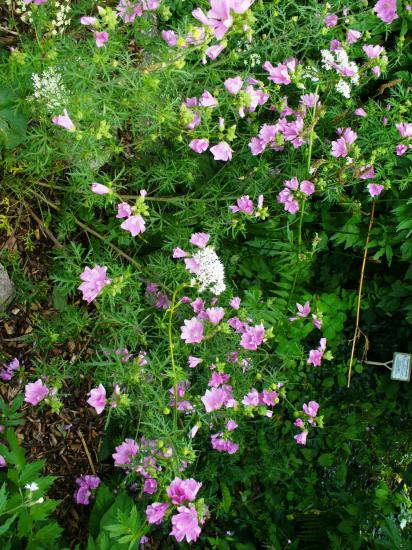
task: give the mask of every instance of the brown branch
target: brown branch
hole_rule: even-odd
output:
[[[63,249],[64,247],[57,239],[53,234],[45,225],[41,219],[34,213],[30,207],[26,204],[26,208],[30,215],[37,223],[40,227],[43,233],[54,243],[55,247],[59,249]]]
[[[348,389],[350,387],[352,370],[356,345],[357,342],[361,333],[359,326],[360,320],[360,314],[362,294],[363,284],[365,272],[365,268],[367,259],[368,251],[368,245],[370,240],[370,236],[374,220],[375,206],[376,203],[373,201],[370,216],[370,218],[365,246],[359,284],[357,306],[357,311],[355,329],[353,338],[351,355],[349,365],[348,380],[347,385]]]
[[[96,471],[94,465],[89,451],[85,440],[80,430],[78,428],[77,433],[78,435],[81,440],[82,444],[88,460],[90,466],[93,474],[96,475]]]

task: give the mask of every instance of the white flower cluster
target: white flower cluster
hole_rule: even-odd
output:
[[[342,79],[335,85],[335,87],[336,91],[341,94],[341,95],[347,99],[349,99],[351,95],[351,88],[348,82],[347,82]]]
[[[59,32],[61,35],[69,25],[70,23],[69,13],[71,9],[70,0],[62,0],[61,3],[57,0],[55,0],[55,4],[56,14],[55,19],[51,20],[52,30],[52,35],[55,35]]]
[[[226,287],[224,281],[224,267],[212,246],[207,246],[194,254],[193,258],[199,266],[198,273],[192,283],[199,283],[199,292],[203,292],[206,290],[210,290],[213,294],[218,295],[224,291]]]
[[[312,66],[307,66],[303,73],[302,72],[302,77],[316,83],[319,82],[319,73],[316,67]]]
[[[359,81],[358,65],[354,62],[349,60],[347,52],[343,48],[339,48],[333,51],[325,50],[321,50],[322,62],[323,67],[327,70],[331,70],[333,69],[341,76],[346,77],[346,80],[341,78],[335,86],[336,90],[345,98],[350,98],[351,90],[351,84],[357,85]]]
[[[32,73],[32,80],[34,89],[33,98],[44,103],[48,110],[52,111],[60,110],[66,106],[68,97],[67,91],[62,81],[61,74],[56,69],[52,67],[40,74]]]

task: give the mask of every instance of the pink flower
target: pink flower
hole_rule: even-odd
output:
[[[251,215],[253,214],[254,207],[253,206],[253,201],[249,198],[248,194],[237,199],[237,205],[232,205],[229,207],[233,213],[240,212],[242,212],[246,214]]]
[[[207,150],[207,149],[209,145],[209,140],[205,138],[203,139],[194,139],[189,143],[189,147],[195,152],[200,154]]]
[[[146,509],[146,513],[147,519],[149,524],[160,525],[164,518],[166,512],[169,507],[169,503],[163,503],[155,502],[154,504],[148,505]]]
[[[43,400],[45,396],[49,394],[49,390],[43,383],[41,379],[38,379],[36,382],[27,384],[25,387],[25,396],[24,401],[34,406]]]
[[[336,51],[339,49],[341,49],[341,45],[342,46],[340,41],[336,39],[334,39],[330,41],[330,50],[332,51]]]
[[[272,81],[277,84],[282,84],[287,85],[291,83],[290,74],[289,76],[288,67],[284,64],[279,64],[275,67],[267,60],[263,65],[263,69],[266,70],[269,74],[268,80]]]
[[[145,221],[141,215],[133,215],[128,218],[122,223],[120,227],[125,230],[130,232],[133,237],[137,236],[145,231]]]
[[[64,128],[70,132],[74,132],[75,130],[75,126],[69,116],[66,109],[65,109],[63,115],[57,116],[52,118],[52,122],[56,125],[60,126],[60,127]]]
[[[225,48],[226,46],[222,43],[223,44],[219,44],[208,47],[205,52],[206,56],[208,57],[213,61],[216,59]]]
[[[175,32],[171,30],[163,30],[161,33],[162,39],[166,42],[168,46],[173,47],[177,44],[177,36]]]
[[[236,429],[238,426],[238,424],[233,420],[229,420],[226,424],[226,426],[225,426],[228,431],[232,431]]]
[[[204,309],[205,301],[198,297],[191,303],[192,308],[194,312],[194,313],[198,314],[204,311]]]
[[[97,488],[100,484],[100,478],[96,476],[86,475],[76,479],[76,484],[79,486],[77,490],[74,495],[75,501],[77,504],[88,505],[90,501],[89,500],[92,493],[91,491]]]
[[[206,17],[201,10],[195,10],[192,14],[211,29],[217,40],[221,40],[232,25],[233,23],[233,18],[231,15],[231,9],[238,13],[243,13],[251,4],[253,0],[248,0],[241,2],[238,0],[210,0],[211,8],[208,12]]]
[[[188,359],[188,364],[189,368],[195,368],[195,367],[203,361],[201,360],[203,359],[192,356],[189,356]]]
[[[193,113],[193,118],[191,122],[187,124],[187,128],[190,130],[193,130],[200,124],[201,120],[201,116],[198,110]]]
[[[224,85],[227,91],[232,94],[237,94],[241,89],[243,85],[243,81],[241,77],[239,76],[238,76],[233,78],[229,78],[224,81]]]
[[[230,378],[230,374],[220,373],[216,371],[213,371],[213,372],[209,381],[208,384],[211,387],[218,387],[226,383]]]
[[[186,269],[191,273],[196,274],[198,274],[199,273],[200,265],[198,261],[196,259],[192,258],[185,258],[184,260]]]
[[[210,238],[210,235],[206,233],[199,232],[191,235],[190,242],[192,244],[200,248],[204,248],[208,243]]]
[[[189,344],[198,343],[202,342],[204,336],[203,333],[204,327],[202,322],[195,317],[194,317],[189,320],[184,320],[184,326],[181,327],[181,339],[185,340],[185,343]]]
[[[144,482],[143,492],[147,494],[154,494],[157,490],[158,485],[156,480],[151,478],[146,478]]]
[[[266,147],[266,142],[262,139],[258,139],[260,138],[253,137],[248,145],[250,149],[253,156],[256,156],[260,154],[264,151]]]
[[[100,383],[98,387],[91,390],[88,395],[90,395],[89,400],[88,398],[87,403],[95,409],[97,414],[101,414],[105,407],[106,401],[106,391],[103,385]]]
[[[384,50],[383,46],[377,45],[364,45],[362,48],[364,52],[370,60],[378,57]]]
[[[143,13],[143,8],[140,2],[137,5],[130,0],[120,0],[118,5],[116,7],[117,12],[116,15],[122,19],[126,23],[133,23],[137,16],[140,17]]]
[[[412,123],[403,122],[395,125],[399,133],[402,138],[407,138],[412,136]]]
[[[104,31],[100,32],[96,31],[95,33],[94,31],[94,36],[96,44],[97,47],[100,48],[102,47],[107,43],[109,36],[108,32]]]
[[[350,128],[345,128],[342,134],[342,135],[348,145],[354,143],[357,138],[357,134]]]
[[[115,448],[116,452],[111,455],[114,460],[115,466],[119,466],[126,465],[131,463],[131,458],[137,455],[139,451],[139,447],[136,442],[132,439],[126,439],[123,443]]]
[[[295,435],[294,438],[299,445],[306,445],[308,432],[306,431],[307,430],[303,431],[299,434]]]
[[[83,294],[83,298],[87,303],[91,303],[101,292],[103,288],[107,285],[111,284],[112,280],[106,277],[107,267],[102,267],[97,265],[92,269],[86,266],[79,278],[84,282],[80,284],[78,288]]]
[[[172,256],[174,259],[183,258],[188,256],[188,253],[180,248],[178,247],[177,247],[173,249],[173,256]]]
[[[233,309],[238,310],[240,306],[241,302],[241,300],[239,297],[235,297],[231,299],[229,303],[230,305]]]
[[[217,100],[209,91],[205,90],[201,96],[199,102],[200,105],[204,107],[214,107],[218,105],[218,101]]]
[[[397,0],[379,0],[374,7],[373,10],[376,14],[378,18],[390,25],[394,20],[398,18],[397,11]]]
[[[177,542],[181,542],[185,537],[187,542],[196,541],[201,533],[197,511],[192,504],[190,507],[182,506],[178,507],[178,513],[172,516],[171,520],[172,522],[172,530],[169,535],[176,537]]]
[[[7,463],[3,455],[0,455],[0,468],[5,468],[7,465]]]
[[[308,364],[312,364],[314,366],[321,366],[321,364],[323,356],[323,351],[318,349],[314,350],[310,350],[309,355],[309,357],[307,361]]]
[[[362,108],[357,108],[354,112],[355,115],[358,116],[362,117],[366,117],[367,115],[366,111]]]
[[[239,445],[235,443],[230,439],[225,439],[222,432],[220,432],[211,436],[211,443],[213,449],[219,452],[225,452],[229,454],[234,454],[239,450]]]
[[[373,165],[368,164],[368,165],[363,166],[360,168],[359,179],[365,180],[367,179],[371,179],[375,177],[375,173]]]
[[[320,330],[322,326],[322,321],[314,314],[312,314],[312,322],[316,329]]]
[[[233,151],[230,146],[226,141],[221,141],[216,145],[210,148],[210,152],[213,154],[214,160],[219,161],[217,160],[226,161],[231,160]]]
[[[260,402],[268,406],[274,406],[276,405],[276,401],[278,397],[278,392],[274,391],[263,390],[263,391],[259,399]]]
[[[220,388],[212,388],[212,390],[206,390],[205,395],[201,399],[205,407],[207,413],[220,409],[226,402],[228,398],[228,393],[224,389]]]
[[[329,28],[333,27],[337,25],[338,19],[337,15],[333,14],[329,14],[323,19],[323,23],[324,21],[326,27]]]
[[[80,18],[80,22],[82,25],[89,26],[93,26],[96,24],[97,20],[97,18],[95,17],[83,16]]]
[[[15,371],[20,368],[20,363],[18,359],[17,358],[13,358],[9,363],[5,364],[3,364],[3,368],[0,371],[0,378],[4,381],[9,381],[12,379],[14,372]]]
[[[304,426],[304,423],[302,419],[301,418],[297,418],[294,423],[294,426],[300,428],[301,430]]]
[[[241,339],[240,344],[244,349],[252,350],[256,350],[258,346],[262,344],[264,338],[265,332],[264,326],[261,324],[253,327],[248,327],[242,335]]]
[[[300,184],[300,191],[304,194],[308,196],[312,195],[315,191],[315,188],[314,183],[308,180],[303,180]]]
[[[196,498],[198,492],[202,485],[203,484],[192,479],[183,480],[177,476],[171,483],[167,490],[168,495],[173,504],[178,505],[182,504],[187,501],[193,502]]]
[[[220,307],[214,307],[206,309],[206,311],[209,322],[216,325],[223,319],[225,312],[224,308]]]
[[[296,304],[296,308],[297,306],[298,314],[297,312],[298,317],[306,318],[309,315],[310,311],[310,302],[308,301],[307,300],[303,306],[301,304],[297,303]]]
[[[106,185],[95,182],[91,184],[91,191],[96,194],[101,195],[105,195],[110,193],[111,192],[109,187],[106,186]]]
[[[243,404],[247,406],[255,406],[259,405],[259,395],[258,391],[254,388],[252,388],[252,389],[242,400],[242,404]]]
[[[402,156],[407,150],[407,149],[406,145],[402,144],[398,144],[396,147],[396,152],[397,156]]]
[[[122,202],[117,205],[117,213],[116,218],[121,219],[130,217],[132,214],[132,207],[126,202]]]
[[[311,93],[309,94],[303,94],[301,97],[300,101],[303,105],[312,109],[315,107],[315,103],[317,102],[317,106],[318,108],[321,104],[319,100],[319,96],[317,94]]]
[[[312,418],[316,417],[318,410],[320,406],[317,402],[313,401],[311,401],[307,404],[303,404],[303,410],[307,416]]]
[[[202,9],[198,8],[196,8],[196,9],[192,11],[192,16],[202,23],[204,25],[209,26],[210,22],[206,15],[205,14]]]
[[[376,197],[379,196],[384,189],[384,186],[379,184],[369,183],[367,186],[369,192],[372,197]]]
[[[344,158],[348,156],[348,154],[347,145],[345,139],[341,137],[336,141],[332,141],[332,153],[330,154],[336,158],[342,157]]]
[[[355,30],[350,30],[352,29],[348,30],[346,36],[346,40],[348,44],[353,44],[357,42],[361,37],[362,36],[362,32]]]

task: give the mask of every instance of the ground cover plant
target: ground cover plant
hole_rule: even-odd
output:
[[[0,539],[6,549],[115,549],[197,547],[214,549],[411,548],[412,414],[410,383],[391,380],[388,368],[394,352],[411,354],[412,294],[412,133],[411,48],[412,6],[406,1],[340,2],[253,0],[6,0],[0,8],[0,141],[1,163],[0,260],[18,289],[13,302],[2,307],[0,422]]]

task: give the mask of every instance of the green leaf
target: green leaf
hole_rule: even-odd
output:
[[[351,521],[349,520],[345,520],[341,522],[340,522],[338,526],[338,530],[346,534],[352,533],[354,525],[355,524]]]
[[[11,526],[17,517],[17,514],[15,514],[9,518],[3,523],[0,526],[0,535],[4,535],[3,534],[8,532]]]
[[[37,480],[39,474],[43,469],[45,464],[45,460],[40,460],[26,465],[24,466],[19,478],[20,484],[23,485],[30,483]]]
[[[230,492],[226,484],[222,483],[221,482],[222,500],[222,508],[225,513],[228,513],[230,509],[232,502],[232,498],[230,494]]]
[[[329,467],[333,465],[334,461],[334,455],[330,453],[324,453],[320,455],[318,459],[318,464],[321,466],[325,467]]]
[[[4,482],[0,490],[0,513],[5,509],[7,501],[7,496],[6,485]]]
[[[95,537],[98,535],[100,528],[100,523],[102,519],[105,514],[109,509],[113,503],[115,499],[115,497],[112,492],[105,484],[101,484],[97,490],[96,499],[90,516],[89,523],[89,528],[91,535]]]
[[[60,502],[59,500],[47,499],[43,503],[39,503],[31,507],[30,512],[33,519],[37,521],[45,519],[56,509]]]
[[[34,536],[34,541],[50,541],[55,540],[59,537],[63,530],[55,521],[41,528]]]
[[[10,463],[16,465],[17,469],[21,470],[25,464],[25,455],[24,450],[20,447],[16,436],[13,430],[7,430],[6,434],[6,438],[9,444],[11,452],[8,453],[7,460]]]

